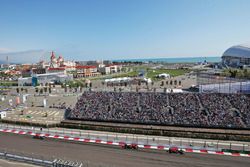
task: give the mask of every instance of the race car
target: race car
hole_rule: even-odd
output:
[[[121,148],[124,149],[131,149],[138,150],[138,145],[136,144],[126,144],[126,143],[122,145]]]
[[[37,139],[44,140],[46,138],[43,136],[35,135],[34,134],[33,139]]]
[[[168,151],[171,155],[171,153],[180,154],[184,154],[184,151],[182,149],[178,149],[178,147],[170,147]]]

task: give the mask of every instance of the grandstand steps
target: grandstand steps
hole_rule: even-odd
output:
[[[196,94],[197,95],[195,95],[199,103],[200,107],[201,110],[205,111],[209,121],[210,121],[210,118],[212,114],[211,113],[208,108],[204,106],[204,104],[200,98],[200,96]]]
[[[167,102],[167,106],[170,106],[169,97],[168,93],[166,97]]]
[[[225,99],[226,102],[230,108],[233,108],[233,106],[230,101],[226,98]]]
[[[205,109],[204,108],[198,95],[196,93],[195,96],[198,102],[201,109]]]
[[[236,117],[239,118],[239,121],[243,127],[247,127],[245,123],[244,122],[241,117]]]
[[[139,109],[140,105],[140,96],[138,96],[137,102],[137,106]]]
[[[231,107],[229,111],[231,111],[234,117],[235,121],[237,121],[238,120],[243,127],[247,127],[243,120],[242,119],[242,115],[240,111],[236,108],[233,107],[232,109]]]

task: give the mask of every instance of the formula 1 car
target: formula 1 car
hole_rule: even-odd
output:
[[[138,145],[136,144],[124,144],[120,147],[123,149],[131,149],[138,150]]]
[[[182,149],[178,149],[178,147],[170,147],[168,151],[170,154],[173,153],[178,154],[182,154],[180,155],[184,154],[184,151]]]
[[[37,139],[44,140],[46,138],[43,136],[35,135],[34,134],[33,139]]]

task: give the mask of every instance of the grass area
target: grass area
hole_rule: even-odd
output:
[[[116,78],[125,77],[134,77],[138,75],[138,72],[136,71],[131,71],[131,72],[119,74],[112,76],[112,78]]]
[[[171,77],[179,76],[180,75],[185,75],[183,74],[187,73],[191,71],[187,69],[151,69],[147,67],[137,67],[133,68],[133,71],[127,73],[119,74],[112,76],[113,78],[124,77],[132,77],[137,76],[140,72],[140,71],[144,70],[146,74],[147,79],[148,78],[152,78],[150,79],[155,80],[159,79],[155,77],[158,75],[164,73],[170,74]]]
[[[85,84],[84,85],[85,81],[86,80],[72,80],[74,81],[69,81],[64,84],[69,85],[69,87],[75,88],[76,87],[83,87]]]
[[[18,82],[16,81],[0,81],[0,86],[17,86],[18,84]]]
[[[190,70],[186,69],[152,69],[146,66],[136,66],[132,67],[127,67],[131,70],[128,72],[118,73],[107,75],[103,75],[95,77],[91,77],[87,79],[91,80],[95,80],[111,78],[129,77],[134,77],[138,76],[138,74],[142,71],[144,71],[146,75],[147,78],[151,78],[153,80],[157,80],[159,79],[155,77],[158,75],[164,73],[170,74],[171,77],[173,77],[185,74],[186,73],[190,72]],[[75,79],[78,80],[83,80],[81,79]]]

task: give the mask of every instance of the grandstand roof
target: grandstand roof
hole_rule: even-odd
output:
[[[250,58],[250,46],[244,45],[236,45],[238,46],[233,46],[228,49],[224,52],[222,57],[231,57],[246,58]]]

